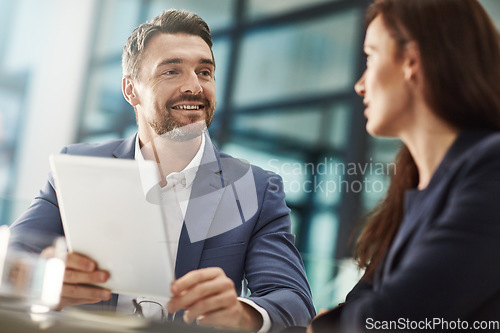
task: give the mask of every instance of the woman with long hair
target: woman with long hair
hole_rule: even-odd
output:
[[[363,99],[368,132],[374,136],[397,137],[404,143],[396,158],[396,168],[385,198],[376,208],[358,241],[355,254],[365,274],[340,306],[315,318],[308,331],[318,332],[339,330],[348,333],[366,330],[397,331],[447,331],[459,329],[470,331],[477,329],[500,330],[500,48],[499,35],[488,15],[477,0],[375,0],[368,10],[366,18],[367,28],[364,49],[367,56],[367,69],[354,88]]]

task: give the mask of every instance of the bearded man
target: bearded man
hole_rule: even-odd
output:
[[[258,332],[276,331],[291,326],[306,326],[315,313],[301,258],[294,245],[289,214],[280,177],[219,152],[211,142],[207,130],[213,118],[216,101],[215,68],[210,30],[207,24],[197,15],[184,10],[169,10],[136,28],[128,39],[122,55],[123,76],[122,85],[123,96],[135,109],[138,131],[132,137],[99,144],[75,144],[64,148],[60,153],[114,158],[157,161],[159,176],[156,186],[161,194],[161,204],[166,211],[166,227],[173,236],[176,280],[169,286],[173,296],[169,299],[146,299],[138,295],[115,295],[109,290],[91,285],[109,280],[109,272],[100,270],[98,261],[78,253],[68,253],[60,307],[94,303],[107,309],[111,307],[121,311],[137,311],[147,316],[166,312],[187,323]],[[29,208],[10,228],[14,235],[35,230],[64,234],[53,179],[49,174],[49,180]]]

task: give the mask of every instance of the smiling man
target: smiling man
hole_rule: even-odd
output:
[[[215,67],[209,27],[200,17],[188,11],[168,10],[152,20],[137,27],[127,41],[122,56],[123,74],[122,87],[124,98],[134,107],[139,131],[132,137],[96,145],[80,144],[65,147],[61,152],[69,154],[157,161],[159,168],[158,184],[152,184],[160,190],[160,203],[165,211],[167,232],[173,237],[170,244],[174,259],[176,279],[170,287],[173,296],[170,300],[144,298],[139,295],[111,295],[111,291],[88,285],[108,281],[109,273],[98,269],[99,263],[78,253],[69,253],[60,308],[70,305],[93,303],[106,304],[119,310],[155,315],[155,310],[164,316],[167,311],[187,323],[252,331],[275,331],[290,326],[306,326],[314,314],[311,295],[300,256],[294,245],[294,237],[290,232],[290,218],[279,176],[243,162],[218,151],[211,142],[207,130],[213,118],[216,99],[214,75]],[[20,234],[29,229],[63,232],[53,179],[49,175],[49,180],[28,210],[11,227],[12,232]]]

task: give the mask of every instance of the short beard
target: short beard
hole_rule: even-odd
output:
[[[173,128],[172,130],[162,134],[160,136],[167,139],[171,141],[180,142],[185,142],[194,139],[198,137],[206,131],[208,127],[206,121],[201,120],[182,126]]]
[[[163,110],[159,105],[155,105],[155,111],[157,118],[149,123],[154,132],[159,136],[170,139],[170,140],[180,142],[191,140],[199,136],[205,132],[211,124],[214,113],[214,108],[206,98],[204,101],[197,97],[193,96],[185,96],[178,99],[168,102]],[[172,114],[171,107],[180,100],[185,101],[199,101],[204,102],[205,120],[196,120],[199,118],[190,118],[188,123],[180,123]]]

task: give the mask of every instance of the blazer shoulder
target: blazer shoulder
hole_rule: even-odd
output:
[[[472,150],[483,155],[492,156],[497,158],[500,157],[500,132],[495,132],[489,135],[479,142],[477,144]]]
[[[470,146],[462,155],[459,161],[459,163],[467,167],[472,168],[477,171],[479,169],[483,169],[493,165],[500,165],[500,132],[494,132],[483,137]]]
[[[69,154],[74,155],[91,156],[100,157],[127,157],[127,155],[131,155],[133,159],[133,153],[135,145],[135,136],[124,139],[117,139],[101,143],[82,143],[72,144],[65,147],[61,150],[61,153]]]

